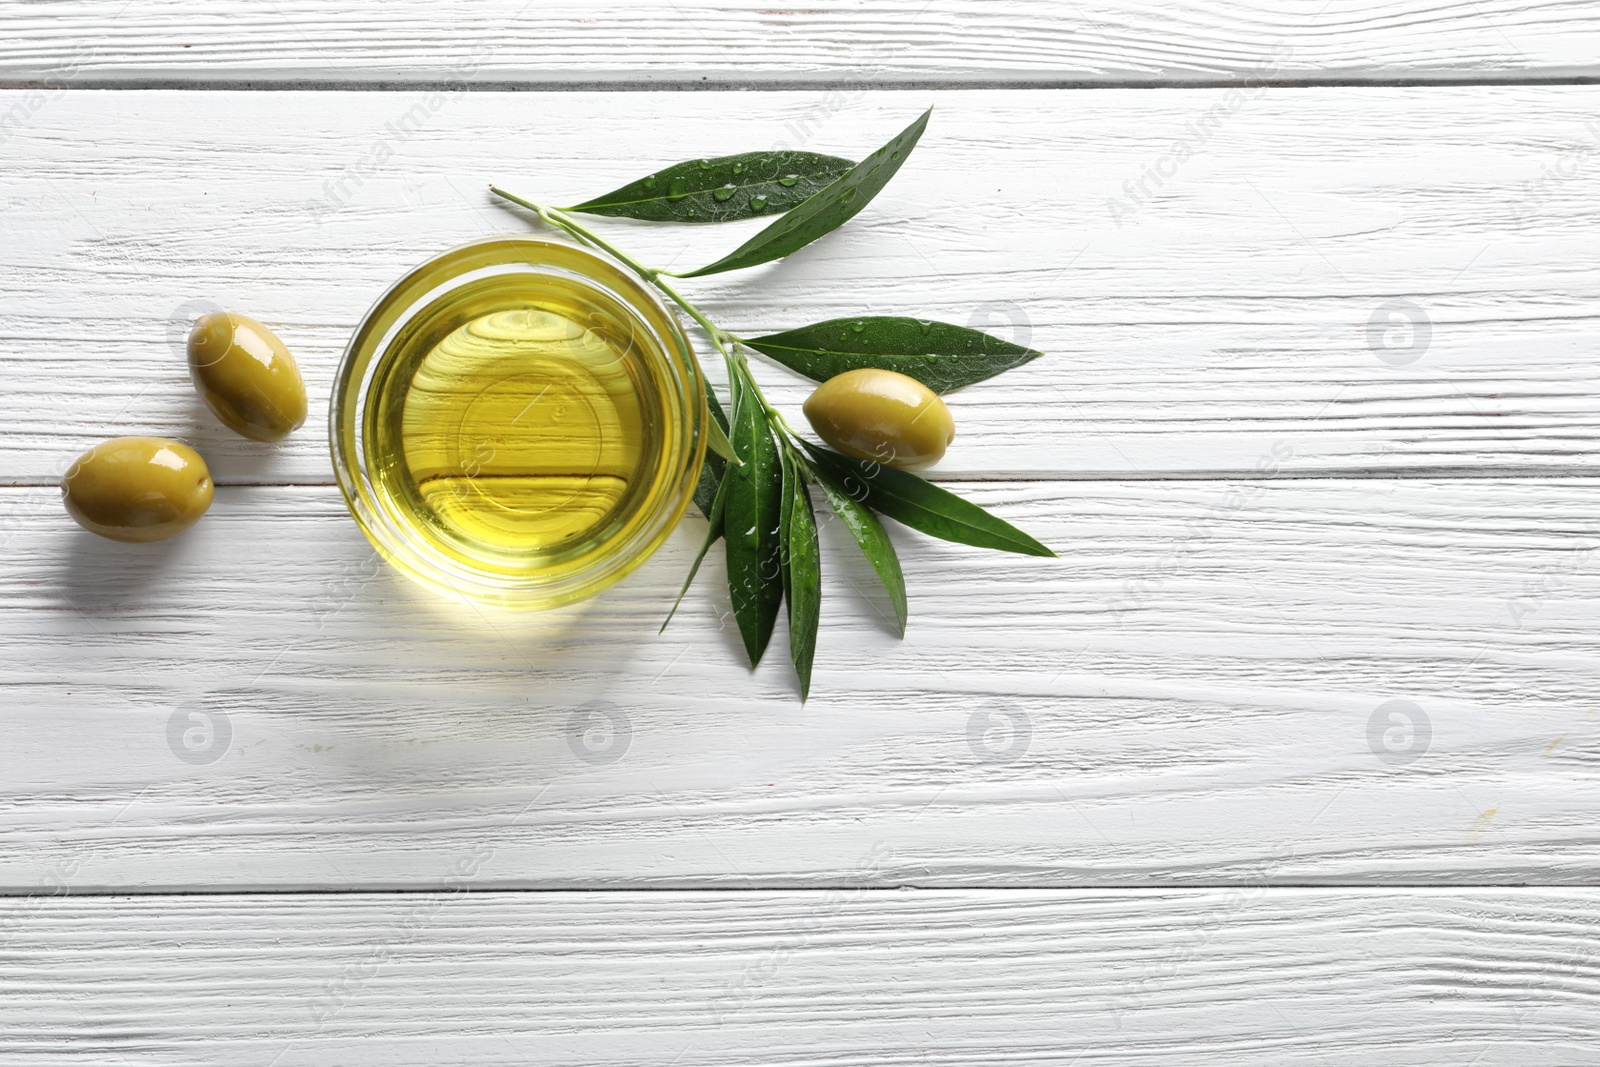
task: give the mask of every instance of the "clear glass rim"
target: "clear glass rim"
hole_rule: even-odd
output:
[[[377,551],[400,571],[446,595],[480,604],[526,609],[554,607],[593,595],[624,577],[647,559],[676,526],[694,494],[705,452],[706,391],[697,360],[676,316],[626,267],[610,257],[573,243],[525,235],[513,235],[469,241],[432,257],[407,272],[373,303],[351,336],[335,377],[329,412],[330,449],[336,479],[351,516]],[[530,272],[561,275],[599,291],[637,316],[657,344],[640,349],[648,359],[659,349],[666,365],[655,368],[685,415],[664,444],[673,481],[646,522],[588,566],[551,576],[515,575],[476,568],[431,549],[412,524],[387,504],[368,476],[362,427],[372,379],[384,367],[389,338],[438,295],[472,279],[497,272]]]

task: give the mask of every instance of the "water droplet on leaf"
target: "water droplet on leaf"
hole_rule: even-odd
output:
[[[713,196],[716,201],[720,202],[724,202],[731,198],[737,190],[736,185],[730,182],[719,188],[713,191]]]
[[[750,206],[752,210],[759,211],[764,209],[769,199],[765,196],[759,194],[751,197]]]
[[[851,323],[851,330],[858,333],[864,332],[866,328],[866,323],[861,321],[858,321]]]
[[[701,169],[706,170],[711,169],[712,165],[711,161],[708,159],[701,159],[697,161]]]
[[[681,177],[674,177],[669,184],[668,195],[670,199],[680,199],[687,194],[687,187],[686,180]]]
[[[799,178],[799,174],[786,174],[778,179],[780,185],[787,187],[792,187],[797,184]]]
[[[658,184],[658,179],[653,176],[643,179],[643,188],[647,190],[652,190],[656,188]]]

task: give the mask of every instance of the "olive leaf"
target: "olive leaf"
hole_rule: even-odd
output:
[[[689,223],[718,223],[786,212],[849,171],[856,164],[844,158],[803,151],[770,151],[685,161],[668,167],[584,203],[562,210],[651,221]]]
[[[817,480],[835,513],[854,538],[866,558],[878,575],[889,595],[894,610],[899,636],[904,637],[908,613],[906,585],[896,551],[885,530],[873,512],[850,495],[839,478],[827,469],[819,467],[814,470]]]
[[[1028,555],[1055,557],[1055,553],[1027,534],[976,505],[913,474],[831,451],[801,440],[816,463],[838,477],[846,492],[864,505],[899,522],[943,540]]]
[[[917,379],[939,394],[987,379],[1041,356],[1040,352],[973,329],[942,322],[887,316],[832,320],[755,338],[740,338],[740,342],[819,382],[846,371],[869,367],[895,371]]]
[[[985,510],[912,474],[851,458],[799,438],[765,401],[745,359],[729,339],[821,381],[862,366],[898,370],[941,392],[972,384],[1038,357],[1038,352],[971,329],[945,323],[885,316],[827,321],[742,341],[718,327],[664,279],[715,274],[779,259],[841,226],[878,194],[915,148],[932,110],[860,163],[805,153],[753,153],[675,165],[564,212],[490,186],[492,193],[529,210],[579,243],[607,253],[655,288],[707,331],[729,368],[732,417],[727,416],[707,383],[706,455],[693,499],[708,519],[707,533],[667,621],[672,619],[715,541],[725,541],[729,589],[735,617],[752,667],[759,663],[771,639],[779,609],[787,605],[791,659],[800,681],[802,701],[809,693],[820,614],[820,553],[810,485],[818,485],[886,587],[903,637],[908,598],[900,563],[879,514],[945,540],[1036,556],[1055,556],[1048,547]],[[787,210],[733,253],[685,275],[646,267],[567,212],[686,222],[724,221]]]
[[[705,557],[716,541],[722,537],[727,481],[723,474],[728,462],[714,452],[708,451],[701,469],[699,482],[694,495],[694,503],[709,520],[707,534],[672,607],[658,632],[664,632],[692,584]],[[709,412],[708,427],[726,438],[727,419],[719,400],[709,383],[702,379]]]
[[[727,464],[727,457],[732,455],[732,447],[727,438],[728,421],[720,402],[709,382],[702,379],[710,418],[708,425],[708,445],[720,436],[720,443],[726,443],[728,452],[724,453],[720,447],[708,449],[694,496],[694,503],[704,516],[711,517],[713,503],[717,495],[724,470]],[[719,525],[713,521],[713,533],[718,537],[721,533]]]
[[[676,598],[658,633],[663,632],[671,621],[697,575],[703,561],[710,549],[723,534],[724,514],[729,480],[724,478],[716,488],[713,501],[706,512],[709,522],[707,533]]]
[[[790,583],[788,533],[793,507],[794,497],[792,491],[794,478],[793,461],[790,451],[779,444],[779,455],[782,491],[778,526],[780,537],[781,586],[786,602],[790,591]]]
[[[816,523],[804,477],[804,462],[797,457],[790,458],[785,450],[783,473],[785,497],[782,524],[784,542],[783,565],[783,588],[788,607],[788,620],[791,660],[800,681],[802,704],[808,696],[820,616],[820,553]]]
[[[769,642],[782,597],[779,523],[783,492],[781,467],[777,445],[752,382],[741,382],[736,375],[730,438],[742,465],[726,467],[723,476],[729,487],[723,518],[729,588],[733,610],[752,668],[758,664]]]
[[[700,472],[699,480],[694,493],[693,502],[702,515],[710,519],[711,509],[723,479],[713,466],[713,461],[719,458],[708,454]]]
[[[893,177],[917,143],[931,114],[931,107],[906,129],[839,178],[785,214],[728,255],[704,267],[674,277],[696,277],[753,266],[786,256],[839,227],[863,209]]]
[[[704,428],[707,438],[707,455],[713,455],[725,461],[739,462],[732,450],[732,446],[726,435],[726,431],[715,420],[708,420]]]

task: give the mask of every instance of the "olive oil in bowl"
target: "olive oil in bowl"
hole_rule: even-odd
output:
[[[380,301],[352,341],[336,390],[333,415],[334,458],[353,513],[374,544],[402,569],[428,583],[479,601],[530,607],[552,606],[592,594],[636,567],[668,534],[691,498],[703,457],[704,387],[677,322],[642,285],[609,260],[573,246],[524,237],[467,245],[418,268]]]

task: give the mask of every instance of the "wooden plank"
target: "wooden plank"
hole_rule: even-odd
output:
[[[1595,889],[1303,891],[1255,885],[1234,890],[907,892],[595,893],[35,898],[0,901],[0,982],[8,1063],[50,1064],[67,1055],[126,1064],[439,1064],[809,1065],[1102,1063],[1227,1065],[1428,1064],[1593,1064],[1600,1037],[1592,1006],[1600,991]]]
[[[331,481],[320,417],[340,350],[370,301],[410,265],[468,238],[528,229],[524,217],[489,203],[488,180],[563,202],[606,188],[656,162],[761,147],[806,127],[809,147],[853,153],[878,142],[931,101],[939,105],[929,134],[890,192],[845,230],[775,266],[685,283],[727,327],[753,331],[872,311],[934,317],[1027,337],[1049,357],[951,397],[959,434],[940,476],[1101,477],[1253,474],[1273,463],[1300,474],[1596,472],[1598,379],[1591,353],[1600,289],[1591,222],[1600,191],[1600,86],[1570,88],[1282,90],[1234,100],[1226,91],[868,93],[835,113],[816,94],[429,94],[79,93],[55,98],[9,141],[1,185],[11,238],[0,252],[1,480],[52,482],[78,452],[107,435],[145,430],[192,438],[223,482]],[[168,317],[192,299],[211,299],[271,323],[302,358],[313,396],[313,421],[282,448],[254,445],[226,432],[199,407],[168,338]],[[604,220],[597,224],[651,262],[683,268],[732,248],[751,228],[664,228]],[[782,368],[762,367],[775,400],[795,411],[807,388]],[[1181,167],[1173,147],[1213,120],[1222,125]],[[395,135],[417,107],[428,115]]]
[[[77,0],[9,12],[0,42],[0,78],[84,80],[98,84],[245,83],[264,85],[310,81],[323,84],[445,82],[534,85],[589,84],[755,85],[880,82],[1096,84],[1327,78],[1366,80],[1589,76],[1596,74],[1597,19],[1586,6],[1542,0],[1443,5],[1414,0],[1334,4],[1315,2],[1244,6],[1201,0],[1156,4],[1126,0],[1090,4],[1030,3],[1020,0],[928,0],[914,4],[841,0],[809,0],[804,8],[773,7],[767,0],[666,0],[530,3],[525,0],[404,0],[386,6],[381,17],[354,0],[290,0],[263,6],[242,0],[179,0],[154,6],[111,0]]]
[[[690,519],[660,555],[611,593],[563,612],[517,615],[457,609],[379,566],[330,487],[228,487],[198,528],[161,546],[118,546],[75,530],[48,488],[3,490],[5,580],[0,585],[0,886],[12,889],[352,888],[439,887],[464,849],[495,849],[477,884],[494,887],[939,886],[1060,886],[1275,883],[1590,883],[1600,876],[1600,585],[1595,575],[1596,480],[1327,482],[1275,478],[1240,484],[1175,482],[970,484],[962,490],[1060,550],[1057,562],[939,544],[897,528],[913,596],[909,636],[896,641],[871,574],[832,520],[823,525],[824,617],[811,700],[802,707],[780,653],[751,677],[742,665],[717,554],[667,634],[654,635],[701,534]],[[879,841],[893,853],[862,866]]]

